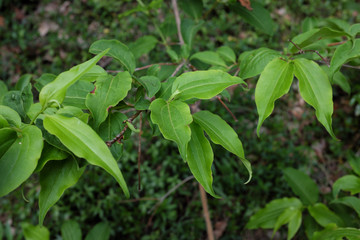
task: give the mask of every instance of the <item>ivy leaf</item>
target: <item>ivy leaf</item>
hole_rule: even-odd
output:
[[[44,109],[50,102],[54,101],[61,105],[65,97],[67,89],[84,75],[88,71],[106,54],[108,50],[105,50],[91,59],[85,62],[74,67],[67,71],[62,73],[56,77],[56,79],[45,86],[40,90],[39,100]]]
[[[188,159],[186,156],[187,150],[187,144],[191,138],[191,131],[189,125],[193,120],[191,115],[189,106],[185,103],[180,101],[175,101],[167,102],[160,98],[159,98],[152,102],[149,108],[151,111],[151,121],[159,126],[159,128],[162,134],[166,139],[174,141],[177,143],[181,155],[184,160]]]
[[[109,76],[108,77],[99,79],[95,84],[96,88],[94,93],[89,93],[86,98],[86,106],[91,112],[93,116],[95,124],[95,129],[97,129],[100,125],[106,118],[108,114],[108,110],[110,106],[115,106],[122,100],[126,97],[128,92],[131,88],[132,78],[128,72],[119,72],[115,77]]]
[[[30,125],[26,125],[21,130],[18,137],[16,137],[15,141],[5,138],[10,136],[13,137],[7,128],[0,129],[0,149],[5,150],[0,157],[0,197],[4,196],[15,189],[27,179],[28,179],[35,169],[43,147],[43,142],[41,130],[34,126]],[[7,149],[2,148],[4,145],[8,147]],[[9,143],[13,141],[11,145]]]
[[[91,127],[75,117],[70,118],[60,115],[46,115],[43,122],[46,130],[57,137],[66,147],[78,157],[86,159],[90,164],[98,166],[102,168],[115,178],[124,192],[126,197],[130,195],[125,181],[116,161],[107,146]]]
[[[21,223],[25,239],[26,240],[49,240],[50,238],[50,233],[46,227],[42,226],[35,226],[28,223]]]
[[[285,178],[287,182],[295,194],[300,197],[301,201],[306,205],[315,204],[318,200],[319,196],[319,192],[318,187],[316,184],[309,176],[302,172],[293,168],[285,168],[287,169],[283,170]]]
[[[61,225],[61,233],[63,240],[81,240],[82,238],[82,233],[79,225],[78,222],[77,222],[73,220],[68,220]]]
[[[212,142],[220,145],[230,152],[234,154],[239,157],[242,162],[247,170],[249,174],[249,178],[245,184],[251,180],[252,175],[252,171],[250,162],[245,158],[243,147],[241,142],[233,128],[232,128],[221,118],[219,116],[208,111],[199,111],[193,115],[194,121],[202,127],[210,138]]]
[[[322,203],[317,203],[312,206],[309,206],[308,209],[311,216],[315,219],[317,223],[324,227],[325,227],[329,224],[334,223],[338,226],[344,226],[344,223],[342,219],[336,214],[330,210],[329,209],[327,206]]]
[[[332,76],[333,75],[338,71],[339,71],[343,64],[352,60],[360,57],[360,39],[356,39],[352,42],[353,41],[347,41],[346,43],[341,45],[337,47],[331,60],[330,66],[330,70]]]
[[[110,49],[106,54],[106,55],[115,59],[125,66],[128,71],[132,74],[134,72],[136,64],[135,63],[135,58],[133,54],[126,45],[117,40],[98,40],[91,45],[89,51],[90,53],[97,54],[105,50],[106,49],[110,48]]]
[[[210,65],[221,66],[225,67],[227,66],[223,59],[222,59],[218,53],[211,51],[205,51],[201,52],[198,52],[192,55],[190,59],[190,60],[195,59],[197,59],[201,61]]]
[[[154,49],[158,41],[154,36],[148,35],[150,36],[144,36],[137,39],[134,43],[128,45],[130,50],[134,55],[134,56],[136,59],[140,57],[145,54],[149,53],[152,49]]]
[[[241,78],[232,76],[229,74],[222,71],[216,70],[209,70],[203,71],[189,72],[182,74],[175,80],[172,87],[172,94],[177,96],[175,97],[180,100],[187,100],[192,98],[205,99],[209,99],[215,96],[220,93],[226,88],[233,85],[238,84],[246,84]]]
[[[39,215],[39,224],[42,225],[45,217],[49,209],[60,199],[63,194],[65,190],[76,184],[85,169],[85,167],[79,169],[78,165],[73,157],[68,158],[68,159],[60,161],[52,161],[45,165],[45,167],[41,170],[40,175],[40,181],[41,189],[39,197],[39,206],[40,210]]]
[[[191,132],[191,139],[188,143],[187,150],[187,158],[186,160],[188,164],[191,171],[198,182],[204,187],[205,191],[214,197],[219,198],[215,193],[212,186],[213,179],[211,169],[212,164],[214,155],[210,143],[204,135],[203,129],[197,124],[193,122],[190,126]]]
[[[360,193],[360,178],[356,176],[352,175],[346,175],[342,177],[338,179],[337,179],[333,185],[333,196],[336,197],[340,191],[340,190],[347,191],[351,191],[349,192],[353,195],[359,193]]]
[[[271,49],[265,48],[259,48],[259,49],[246,52],[242,53],[239,58],[240,62],[240,69],[239,76],[244,79],[247,79],[256,76],[262,72],[269,62],[276,58],[280,57],[281,55],[279,52]]]
[[[160,79],[154,76],[144,76],[138,79],[138,80],[140,83],[146,90],[148,97],[151,98],[160,90],[161,86],[161,84]]]
[[[216,51],[216,53],[218,53],[221,57],[223,59],[228,62],[235,63],[236,61],[236,56],[234,52],[230,47],[226,46],[221,46],[223,47],[219,47]]]
[[[328,78],[326,74],[319,65],[312,61],[303,58],[299,58],[294,60],[295,71],[294,69],[295,75],[299,81],[299,87],[300,93],[303,99],[309,104],[315,108],[316,112],[316,117],[322,124],[333,138],[336,139],[336,137],[332,129],[332,119],[331,117],[333,112],[332,89],[331,85]]]
[[[294,66],[291,62],[287,62],[279,58],[273,60],[266,66],[259,79],[256,86],[255,93],[255,100],[259,117],[257,128],[257,135],[259,136],[260,129],[262,124],[267,117],[273,112],[274,106],[275,101],[284,95],[289,91],[293,79],[294,73]]]

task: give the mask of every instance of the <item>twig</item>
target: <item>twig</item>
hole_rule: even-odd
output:
[[[237,76],[239,74],[240,70],[240,68],[237,68],[236,73],[235,71],[234,76]]]
[[[311,52],[315,53],[325,62],[328,67],[330,67],[330,65],[328,61],[316,50],[304,50],[302,49],[296,44],[291,40],[289,40],[299,51],[296,53],[292,55],[297,55],[306,53],[307,52]]]
[[[171,75],[171,77],[174,77],[181,69],[184,65],[185,63],[185,61],[184,61],[180,63],[175,70]]]
[[[139,128],[140,132],[139,130],[138,148],[138,190],[140,193],[141,189],[141,176],[140,172],[141,168],[140,170],[141,164],[141,143],[142,127],[142,115],[140,112]]]
[[[190,67],[192,71],[197,71],[197,68],[190,63],[189,62],[188,67]]]
[[[347,42],[347,40],[344,41],[332,43],[330,43],[326,46],[330,47],[333,46],[341,45]]]
[[[180,18],[179,11],[177,3],[177,0],[172,0],[172,4],[174,12],[177,28],[179,41],[180,46],[184,45],[184,41],[181,33],[181,22]]]
[[[120,141],[123,139],[125,131],[127,130],[128,126],[126,123],[124,127],[122,130],[116,137],[111,140],[107,141],[106,143],[108,147],[111,147],[115,142]],[[143,111],[137,111],[136,113],[127,120],[124,122],[127,122],[132,123],[132,122],[135,118],[139,116],[139,114]]]
[[[213,240],[215,239],[214,236],[212,225],[210,218],[210,214],[209,213],[207,199],[205,191],[201,185],[199,184],[198,183],[200,192],[202,207],[203,207],[204,217],[206,224],[207,233],[208,237],[208,240]]]
[[[231,115],[235,122],[239,122],[238,121],[236,117],[226,105],[221,99],[219,96],[216,96],[216,97],[223,106],[229,113]]]

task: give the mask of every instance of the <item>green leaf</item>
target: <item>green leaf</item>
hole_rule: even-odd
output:
[[[0,161],[0,197],[6,195],[10,192],[17,188],[23,182],[28,179],[35,169],[41,154],[43,146],[43,141],[41,131],[37,127],[30,125],[25,125],[21,130],[21,132],[14,142],[8,148],[6,152],[1,156]],[[0,130],[0,147],[4,144],[8,144],[9,139],[3,139],[1,136],[4,130],[6,132],[6,128]],[[6,133],[7,135],[10,133]]]
[[[281,56],[281,54],[277,51],[271,49],[265,48],[259,48],[259,49],[246,52],[242,53],[239,58],[240,62],[240,69],[239,76],[244,79],[247,79],[255,76],[261,73],[270,61]]]
[[[190,50],[192,49],[193,41],[194,38],[197,33],[205,22],[201,21],[197,24],[193,21],[189,19],[183,19],[181,23],[181,31],[184,41],[188,46]]]
[[[294,66],[292,62],[287,62],[279,58],[273,60],[266,66],[259,79],[256,86],[255,93],[255,100],[259,117],[257,128],[257,135],[260,136],[260,130],[261,126],[266,118],[273,112],[274,106],[275,101],[284,95],[289,91],[293,79],[294,73]]]
[[[360,218],[360,199],[356,197],[351,196],[347,196],[342,198],[336,199],[330,202],[330,204],[342,204],[347,206],[351,208],[353,208],[353,211],[354,209]]]
[[[3,98],[8,91],[7,85],[2,81],[0,81],[0,104],[2,104]]]
[[[296,45],[302,49],[303,49],[307,46],[321,39],[330,38],[340,37],[346,35],[346,33],[342,31],[338,31],[327,27],[324,27],[320,29],[319,28],[315,28],[303,33],[298,35],[291,40],[296,44]],[[297,52],[299,50],[291,43],[289,43],[289,51],[293,53]]]
[[[286,168],[283,172],[286,180],[289,185],[294,193],[298,196],[305,205],[309,205],[314,204],[318,201],[319,196],[319,192],[318,187],[314,181],[307,175],[300,171],[293,168]]]
[[[144,76],[138,79],[137,79],[140,83],[146,90],[148,97],[151,98],[160,90],[161,86],[161,84],[160,79],[154,76]]]
[[[88,93],[86,100],[86,105],[91,112],[95,121],[95,128],[97,129],[101,123],[105,120],[108,115],[108,111],[110,106],[115,106],[122,100],[127,96],[128,92],[131,88],[132,78],[128,72],[120,72],[114,77],[109,76],[105,78],[99,79],[95,84],[96,88],[94,93]]]
[[[77,107],[69,106],[65,106],[57,111],[57,114],[60,114],[69,117],[75,117],[79,119],[85,123],[88,123],[89,114],[85,112],[83,112],[83,110]]]
[[[288,225],[288,233],[287,240],[288,240],[292,239],[295,235],[296,233],[299,229],[301,225],[302,219],[302,214],[300,210],[297,210],[294,216],[290,221]]]
[[[5,118],[5,116],[4,118],[1,114],[0,116],[0,129],[5,127],[9,127],[10,126],[8,122]]]
[[[203,11],[203,1],[201,0],[181,0],[183,1],[179,1],[179,5],[182,10],[187,14],[193,18],[197,20],[201,19]]]
[[[80,81],[93,82],[97,81],[98,78],[104,77],[108,75],[108,74],[102,67],[98,65],[94,65],[92,68],[83,75],[82,76],[79,80]]]
[[[212,142],[220,145],[230,152],[234,154],[239,157],[242,162],[247,170],[249,174],[249,178],[245,184],[251,180],[252,175],[252,171],[250,162],[245,158],[243,147],[241,142],[233,128],[232,128],[219,116],[208,111],[199,111],[193,115],[194,121],[202,127],[210,138]]]
[[[193,98],[204,99],[209,99],[215,96],[220,93],[226,88],[233,85],[238,84],[246,84],[242,79],[238,77],[234,77],[222,71],[216,70],[209,70],[205,71],[188,72],[181,74],[174,82],[172,88],[172,93],[176,95],[177,99],[181,100],[185,100]]]
[[[216,65],[225,67],[227,66],[223,59],[219,56],[221,55],[217,53],[212,51],[204,51],[202,52],[198,52],[192,55],[190,59],[190,60],[195,59],[197,59],[201,61],[210,65]]]
[[[160,97],[152,102],[149,108],[151,112],[151,120],[153,123],[158,125],[161,132],[164,137],[169,140],[175,141],[178,145],[179,151],[183,159],[186,160],[187,144],[191,138],[191,131],[189,125],[193,120],[191,115],[189,106],[185,103],[180,101],[175,101],[167,102]]]
[[[52,161],[45,165],[45,167],[41,170],[40,175],[40,184],[41,188],[39,198],[39,224],[42,225],[45,217],[49,209],[60,199],[63,194],[65,190],[76,184],[86,167],[79,169],[76,160],[72,157],[69,158],[61,161]]]
[[[329,18],[325,20],[326,24],[327,25],[331,28],[336,30],[345,32],[349,32],[350,26],[351,25],[347,22],[341,19],[333,18]]]
[[[302,22],[302,27],[301,27],[303,32],[306,32],[315,28],[318,24],[318,19],[317,19],[313,17],[306,17]]]
[[[86,109],[87,108],[85,103],[87,95],[94,89],[94,85],[92,83],[85,81],[80,80],[76,82],[76,83],[69,87],[67,91],[64,99],[63,104],[67,106],[72,106],[77,107],[82,109]]]
[[[10,107],[16,111],[21,117],[24,121],[28,118],[26,114],[30,108],[33,103],[33,95],[31,89],[31,84],[29,84],[21,91],[17,90],[13,91],[10,91],[5,94],[3,98],[3,105],[6,105]]]
[[[2,115],[7,121],[10,125],[15,127],[19,128],[22,123],[21,124],[21,119],[17,112],[11,108],[7,106],[0,105],[0,115]]]
[[[101,240],[106,240],[110,239],[110,230],[111,230],[109,226],[106,222],[101,222],[94,226],[94,227],[87,235],[85,239],[86,240],[98,240],[99,238],[99,236],[101,236]]]
[[[321,203],[317,203],[313,205],[308,207],[309,212],[311,216],[315,219],[317,223],[324,227],[325,227],[329,224],[334,223],[338,226],[344,226],[344,223],[342,219],[336,214],[330,210],[329,210],[327,206]]]
[[[61,142],[77,156],[85,159],[91,164],[98,166],[102,168],[115,178],[124,192],[126,197],[129,197],[129,192],[125,181],[115,159],[113,157],[107,146],[99,136],[94,131],[91,127],[76,118],[70,118],[60,115],[47,115],[44,119],[44,126],[47,131],[59,138]]]
[[[357,34],[360,33],[360,23],[356,23],[358,24],[354,24],[350,27],[349,32],[353,37],[356,37]]]
[[[78,223],[79,222],[77,222],[73,220],[69,220],[65,222],[64,222],[61,227],[61,231],[62,239],[65,240],[82,240],[82,235],[80,227]]]
[[[331,74],[330,69],[328,66],[324,65],[320,67],[325,71],[328,76],[330,81],[332,81],[332,84],[336,84],[345,92],[349,94],[351,93],[351,87],[346,76],[339,71],[332,75]]]
[[[154,36],[148,35],[150,36],[144,36],[139,38],[133,43],[129,44],[129,48],[130,50],[133,54],[136,59],[140,57],[145,54],[149,53],[152,49],[154,49],[158,41]]]
[[[354,156],[355,157],[350,157],[348,160],[351,167],[356,174],[360,176],[360,157]]]
[[[66,148],[56,136],[51,134],[44,128],[43,123],[43,118],[45,117],[43,114],[42,118],[38,118],[36,121],[36,125],[42,132],[43,137],[47,143],[48,143],[53,146],[61,150],[66,152],[71,153],[68,148]]]
[[[335,198],[337,197],[340,190],[347,191],[351,191],[349,192],[353,195],[359,193],[360,193],[360,178],[356,176],[352,175],[346,175],[336,180],[336,181],[333,185],[333,195]]]
[[[25,74],[21,76],[17,82],[15,86],[15,90],[17,90],[21,92],[24,91],[24,90],[30,83],[32,76],[31,74]]]
[[[313,237],[312,240],[337,240],[344,239],[344,237],[345,237],[350,240],[359,240],[360,238],[360,229],[350,228],[336,228],[336,226],[330,226],[325,229],[324,230],[319,232],[315,232]]]
[[[46,227],[37,225],[38,226],[34,226],[28,223],[22,223],[21,225],[22,227],[25,239],[26,240],[49,240],[50,238],[50,233]]]
[[[315,108],[316,112],[316,117],[322,124],[333,138],[336,139],[336,137],[332,129],[332,119],[331,117],[333,112],[332,89],[330,83],[326,74],[319,65],[312,61],[303,58],[299,58],[294,60],[295,69],[294,71],[295,75],[299,81],[299,87],[300,93],[303,99],[309,104]]]
[[[109,115],[105,121],[100,125],[99,131],[99,135],[104,141],[108,141],[114,139],[123,129],[125,125],[124,122],[129,118],[124,114],[119,112],[115,112],[110,114]],[[123,150],[123,145],[117,142],[115,142],[110,148],[110,150],[112,154],[116,160],[119,160],[122,154]]]
[[[36,79],[35,78],[35,82],[34,86],[37,90],[39,93],[43,87],[56,79],[56,75],[47,73],[45,73],[41,75],[40,78]]]
[[[158,99],[159,98],[162,98],[166,100],[170,100],[169,99],[172,93],[172,86],[174,82],[176,79],[176,77],[171,77],[167,79],[167,81],[161,83],[161,88],[157,94]]]
[[[335,72],[339,71],[343,64],[352,60],[360,57],[360,39],[356,39],[352,42],[353,41],[347,41],[346,43],[339,46],[336,49],[331,60],[330,67],[330,71],[332,75],[336,73]]]
[[[210,143],[204,135],[203,129],[197,124],[193,122],[190,126],[191,132],[191,139],[188,143],[187,150],[187,158],[186,160],[188,164],[191,171],[198,182],[204,187],[205,191],[214,197],[219,198],[215,193],[212,186],[213,180],[211,168],[213,161],[214,155]]]
[[[41,156],[38,162],[38,164],[35,170],[35,172],[38,172],[42,170],[42,169],[48,161],[55,160],[62,160],[66,159],[69,155],[68,153],[61,150],[45,142],[43,150],[41,154]]]
[[[126,45],[117,40],[98,40],[91,45],[89,51],[90,53],[97,54],[104,51],[106,49],[110,48],[110,49],[106,54],[106,55],[115,59],[125,66],[128,71],[132,74],[134,72],[136,64],[135,63],[135,58],[133,54]]]
[[[284,198],[280,199],[277,199],[272,201],[265,206],[265,208],[259,210],[256,214],[251,217],[249,221],[246,225],[245,227],[248,229],[253,229],[260,228],[267,229],[274,228],[276,223],[276,221],[283,212],[287,209],[291,207],[295,208],[296,209],[301,209],[302,205],[301,201],[299,199],[295,198]]]
[[[298,220],[300,214],[300,221],[301,219],[301,211],[297,208],[292,206],[284,210],[277,219],[275,224],[272,236],[273,238],[275,234],[278,231],[281,226],[286,224],[289,223],[289,224],[288,232],[290,232],[290,235],[294,235],[297,231],[300,226],[299,224],[298,226],[298,221],[291,221],[295,218]],[[290,221],[292,224],[292,229],[290,229]],[[290,237],[288,233],[288,238],[289,239],[290,239],[289,236]]]
[[[252,1],[250,6],[254,9],[250,11],[244,7],[241,6],[240,3],[233,4],[229,7],[233,10],[238,14],[248,23],[252,25],[259,30],[269,35],[273,35],[274,33],[275,25],[270,15],[270,12],[268,11],[259,3]]]
[[[223,47],[219,47],[216,51],[221,57],[224,60],[228,62],[235,63],[236,63],[236,56],[234,52],[230,47],[226,46],[221,46]]]
[[[85,62],[74,67],[67,71],[62,73],[56,77],[56,79],[45,86],[41,89],[39,97],[40,102],[44,108],[51,102],[56,102],[61,105],[65,97],[67,89],[83,76],[87,72],[109,51],[107,49],[96,56],[89,60]]]
[[[3,128],[1,129],[0,130],[0,158],[4,155],[13,144],[16,141],[17,137],[16,131],[10,128]]]

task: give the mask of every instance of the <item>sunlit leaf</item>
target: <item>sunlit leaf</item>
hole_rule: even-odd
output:
[[[19,128],[22,123],[21,124],[21,119],[17,112],[11,108],[7,106],[0,105],[0,115],[2,115],[7,121],[10,125],[14,126]]]

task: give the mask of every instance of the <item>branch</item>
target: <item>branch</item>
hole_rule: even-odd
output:
[[[176,75],[181,69],[184,65],[185,63],[185,61],[184,61],[180,63],[175,70],[171,75],[171,77],[177,76]]]
[[[178,5],[177,4],[177,0],[172,0],[172,4],[174,12],[177,28],[178,33],[179,43],[181,46],[184,45],[184,41],[181,33],[181,21],[179,13]]]
[[[212,224],[210,219],[210,215],[208,209],[208,205],[207,200],[206,193],[202,186],[199,184],[198,184],[200,192],[202,207],[203,207],[204,217],[206,224],[207,234],[208,236],[208,240],[215,240],[213,231]]]
[[[126,123],[125,125],[121,132],[113,139],[106,142],[107,146],[110,147],[116,142],[119,141],[119,142],[123,139],[125,131],[127,130],[128,126]],[[134,115],[124,122],[127,122],[132,123],[132,122],[135,118],[139,116],[139,114],[143,111],[137,111]]]
[[[299,51],[296,53],[292,55],[297,55],[306,53],[307,52],[311,52],[315,53],[325,62],[328,67],[330,67],[330,65],[328,61],[323,57],[322,56],[317,50],[304,50],[302,49],[296,44],[291,40],[289,40]]]
[[[227,106],[221,99],[219,96],[216,96],[216,97],[223,106],[229,113],[231,115],[235,122],[239,122],[238,121],[236,117]]]

